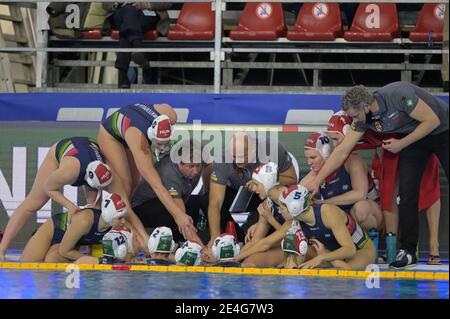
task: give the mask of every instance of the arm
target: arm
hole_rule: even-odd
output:
[[[358,132],[352,129],[351,129],[345,137],[343,141],[339,146],[335,148],[326,162],[317,175],[316,180],[321,181],[325,180],[325,178],[334,172],[338,168],[342,165],[351,153],[356,144],[360,140],[364,133]]]
[[[259,218],[258,223],[257,221],[255,232],[253,237],[248,244],[256,242],[264,238],[267,234],[269,230],[270,226],[266,219],[264,218]]]
[[[368,171],[366,166],[362,159],[359,155],[352,154],[346,162],[345,166],[351,178],[351,182],[352,190],[340,195],[321,201],[323,203],[337,205],[351,205],[361,200],[365,200],[367,198],[368,188]]]
[[[86,255],[78,251],[76,248],[78,242],[82,236],[88,234],[91,227],[92,227],[93,221],[94,216],[92,210],[84,210],[77,214],[73,216],[72,224],[67,229],[61,242],[59,248],[59,254],[65,258],[72,260],[76,260]]]
[[[148,143],[146,139],[142,133],[133,127],[127,130],[126,135],[126,141],[132,153],[138,169],[140,173],[147,182],[149,184],[165,207],[174,218],[184,237],[186,237],[187,233],[191,231],[195,231],[195,229],[191,223],[189,216],[186,215],[185,211],[176,205],[167,190],[164,186],[159,175],[153,166],[152,157]]]
[[[64,207],[70,212],[76,211],[79,208],[73,202],[66,198],[60,190],[63,186],[71,184],[75,182],[78,176],[80,168],[80,165],[78,160],[74,158],[65,158],[61,163],[57,170],[53,171],[50,175],[46,181],[44,186],[46,194],[54,201],[58,203]]]
[[[321,256],[322,261],[326,261],[343,260],[350,258],[354,256],[356,252],[356,248],[354,244],[347,228],[344,220],[344,216],[339,213],[340,209],[333,205],[328,205],[326,204],[322,206],[321,214],[323,222],[326,227],[332,230],[334,236],[341,247],[337,250],[326,253]]]
[[[203,243],[199,236],[198,237],[197,233],[193,232],[193,233],[188,234],[186,238],[185,239],[189,241],[194,241],[198,243],[202,246],[203,246]],[[182,199],[180,198],[174,198],[174,201],[177,206],[181,209],[185,211],[185,205]]]
[[[220,235],[220,216],[223,203],[225,195],[226,186],[211,181],[210,184],[209,202],[208,211],[208,222],[210,229],[210,234],[211,238],[210,243],[214,241],[216,237]]]
[[[269,236],[264,238],[261,240],[247,246],[245,250],[244,248],[237,257],[235,261],[241,261],[253,254],[266,251],[272,247],[280,243],[284,237],[288,229],[291,227],[292,221],[286,221],[281,227]]]

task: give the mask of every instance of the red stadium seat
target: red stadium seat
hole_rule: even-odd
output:
[[[215,14],[212,10],[211,2],[204,3],[184,3],[180,11],[180,14],[174,27],[170,29],[166,37],[171,40],[213,40],[215,36]]]
[[[247,3],[240,19],[238,27],[234,30],[230,31],[230,38],[233,40],[277,40],[277,38],[285,36],[287,30],[284,17],[283,7],[281,3],[266,3],[261,2],[257,3]]]
[[[92,30],[81,32],[80,40],[81,39],[100,39],[102,38],[102,34],[101,30],[97,29],[96,30]]]
[[[385,42],[392,41],[395,37],[399,35],[399,24],[396,4],[386,3],[361,3],[358,7],[350,30],[344,33],[344,38],[349,41],[376,41]]]
[[[158,38],[158,31],[156,30],[149,30],[144,36],[144,40],[154,40]],[[119,31],[117,30],[113,30],[111,33],[111,38],[117,40],[119,40]]]
[[[439,41],[443,41],[444,16],[445,10],[445,4],[429,3],[424,4],[420,13],[416,26],[414,30],[410,32],[409,39],[415,42],[428,42],[430,37],[434,41]]]
[[[339,4],[335,3],[304,3],[302,6],[293,29],[287,33],[287,37],[289,40],[300,41],[332,41],[336,38],[342,36],[342,29],[341,16]]]

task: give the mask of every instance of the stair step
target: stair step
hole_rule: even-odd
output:
[[[34,86],[35,84],[32,80],[20,79],[12,79],[12,82],[15,84],[21,84],[29,86]]]
[[[31,57],[27,55],[10,55],[10,62],[15,63],[23,64],[28,65],[32,65],[33,62]]]
[[[21,17],[6,15],[0,14],[0,20],[2,20],[14,22],[23,22],[23,19]]]
[[[28,41],[25,37],[8,34],[3,34],[3,37],[5,41],[19,43],[23,44],[27,44],[28,42]]]

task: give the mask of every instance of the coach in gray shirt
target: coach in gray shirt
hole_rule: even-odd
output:
[[[288,186],[297,183],[299,177],[297,160],[277,141],[272,141],[272,145],[270,139],[255,139],[242,132],[238,132],[233,135],[226,150],[231,157],[230,161],[223,160],[213,162],[210,180],[209,202],[208,209],[208,220],[211,238],[209,244],[211,245],[215,238],[221,234],[225,229],[227,221],[233,220],[229,211],[229,209],[235,197],[240,186],[244,186],[251,180],[254,169],[262,162],[272,161],[277,163],[279,168],[279,183]],[[250,213],[249,217],[242,227],[236,226],[237,233],[239,242],[244,240],[246,230],[253,224],[257,222],[259,215],[257,212],[257,208],[261,202],[258,196],[253,196],[249,204],[248,209]],[[260,158],[261,153],[265,153],[266,160]]]
[[[344,140],[333,152],[315,179],[305,185],[311,192],[316,193],[322,180],[342,164],[367,129],[381,133],[401,133],[401,138],[390,138],[383,141],[382,147],[386,150],[393,153],[399,153],[400,158],[399,165],[400,201],[399,210],[400,250],[395,261],[389,265],[393,268],[401,269],[413,266],[417,263],[415,254],[419,235],[418,201],[421,178],[431,155],[435,154],[439,159],[448,179],[448,166],[449,144],[448,136],[449,124],[449,107],[445,102],[429,93],[421,88],[407,82],[394,82],[372,93],[365,86],[357,86],[348,90],[342,98],[342,108],[353,120],[352,128],[346,136]]]
[[[187,161],[173,162],[173,156],[166,156],[155,164],[155,168],[159,175],[163,184],[178,206],[184,210],[193,220],[194,225],[196,225],[197,216],[192,216],[186,206],[192,192],[199,182],[203,169],[199,152],[201,152],[201,144],[197,145],[189,140],[185,140],[176,144],[171,151],[181,153],[184,146],[184,150],[190,149]],[[177,225],[172,216],[158,198],[156,194],[149,184],[142,178],[134,191],[131,198],[131,206],[146,228],[165,226],[171,228],[176,241],[182,240],[183,236],[179,233]],[[186,240],[193,240],[201,243],[202,241],[195,233],[192,238]],[[196,153],[201,162],[196,162],[197,157]]]

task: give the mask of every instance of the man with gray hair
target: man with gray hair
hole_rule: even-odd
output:
[[[315,179],[304,185],[315,194],[321,183],[327,176],[340,167],[350,154],[367,129],[383,134],[392,133],[398,134],[398,138],[389,138],[382,141],[382,146],[386,151],[400,154],[399,171],[400,188],[399,227],[401,232],[400,241],[400,250],[395,261],[389,265],[393,268],[401,269],[413,266],[417,263],[416,256],[416,250],[419,234],[418,199],[421,178],[431,155],[435,154],[439,159],[448,179],[448,166],[449,144],[448,136],[449,124],[449,108],[445,102],[424,90],[410,83],[401,81],[388,84],[372,93],[365,87],[361,85],[349,89],[343,97],[341,107],[353,120],[351,128],[341,144],[334,151]]]

